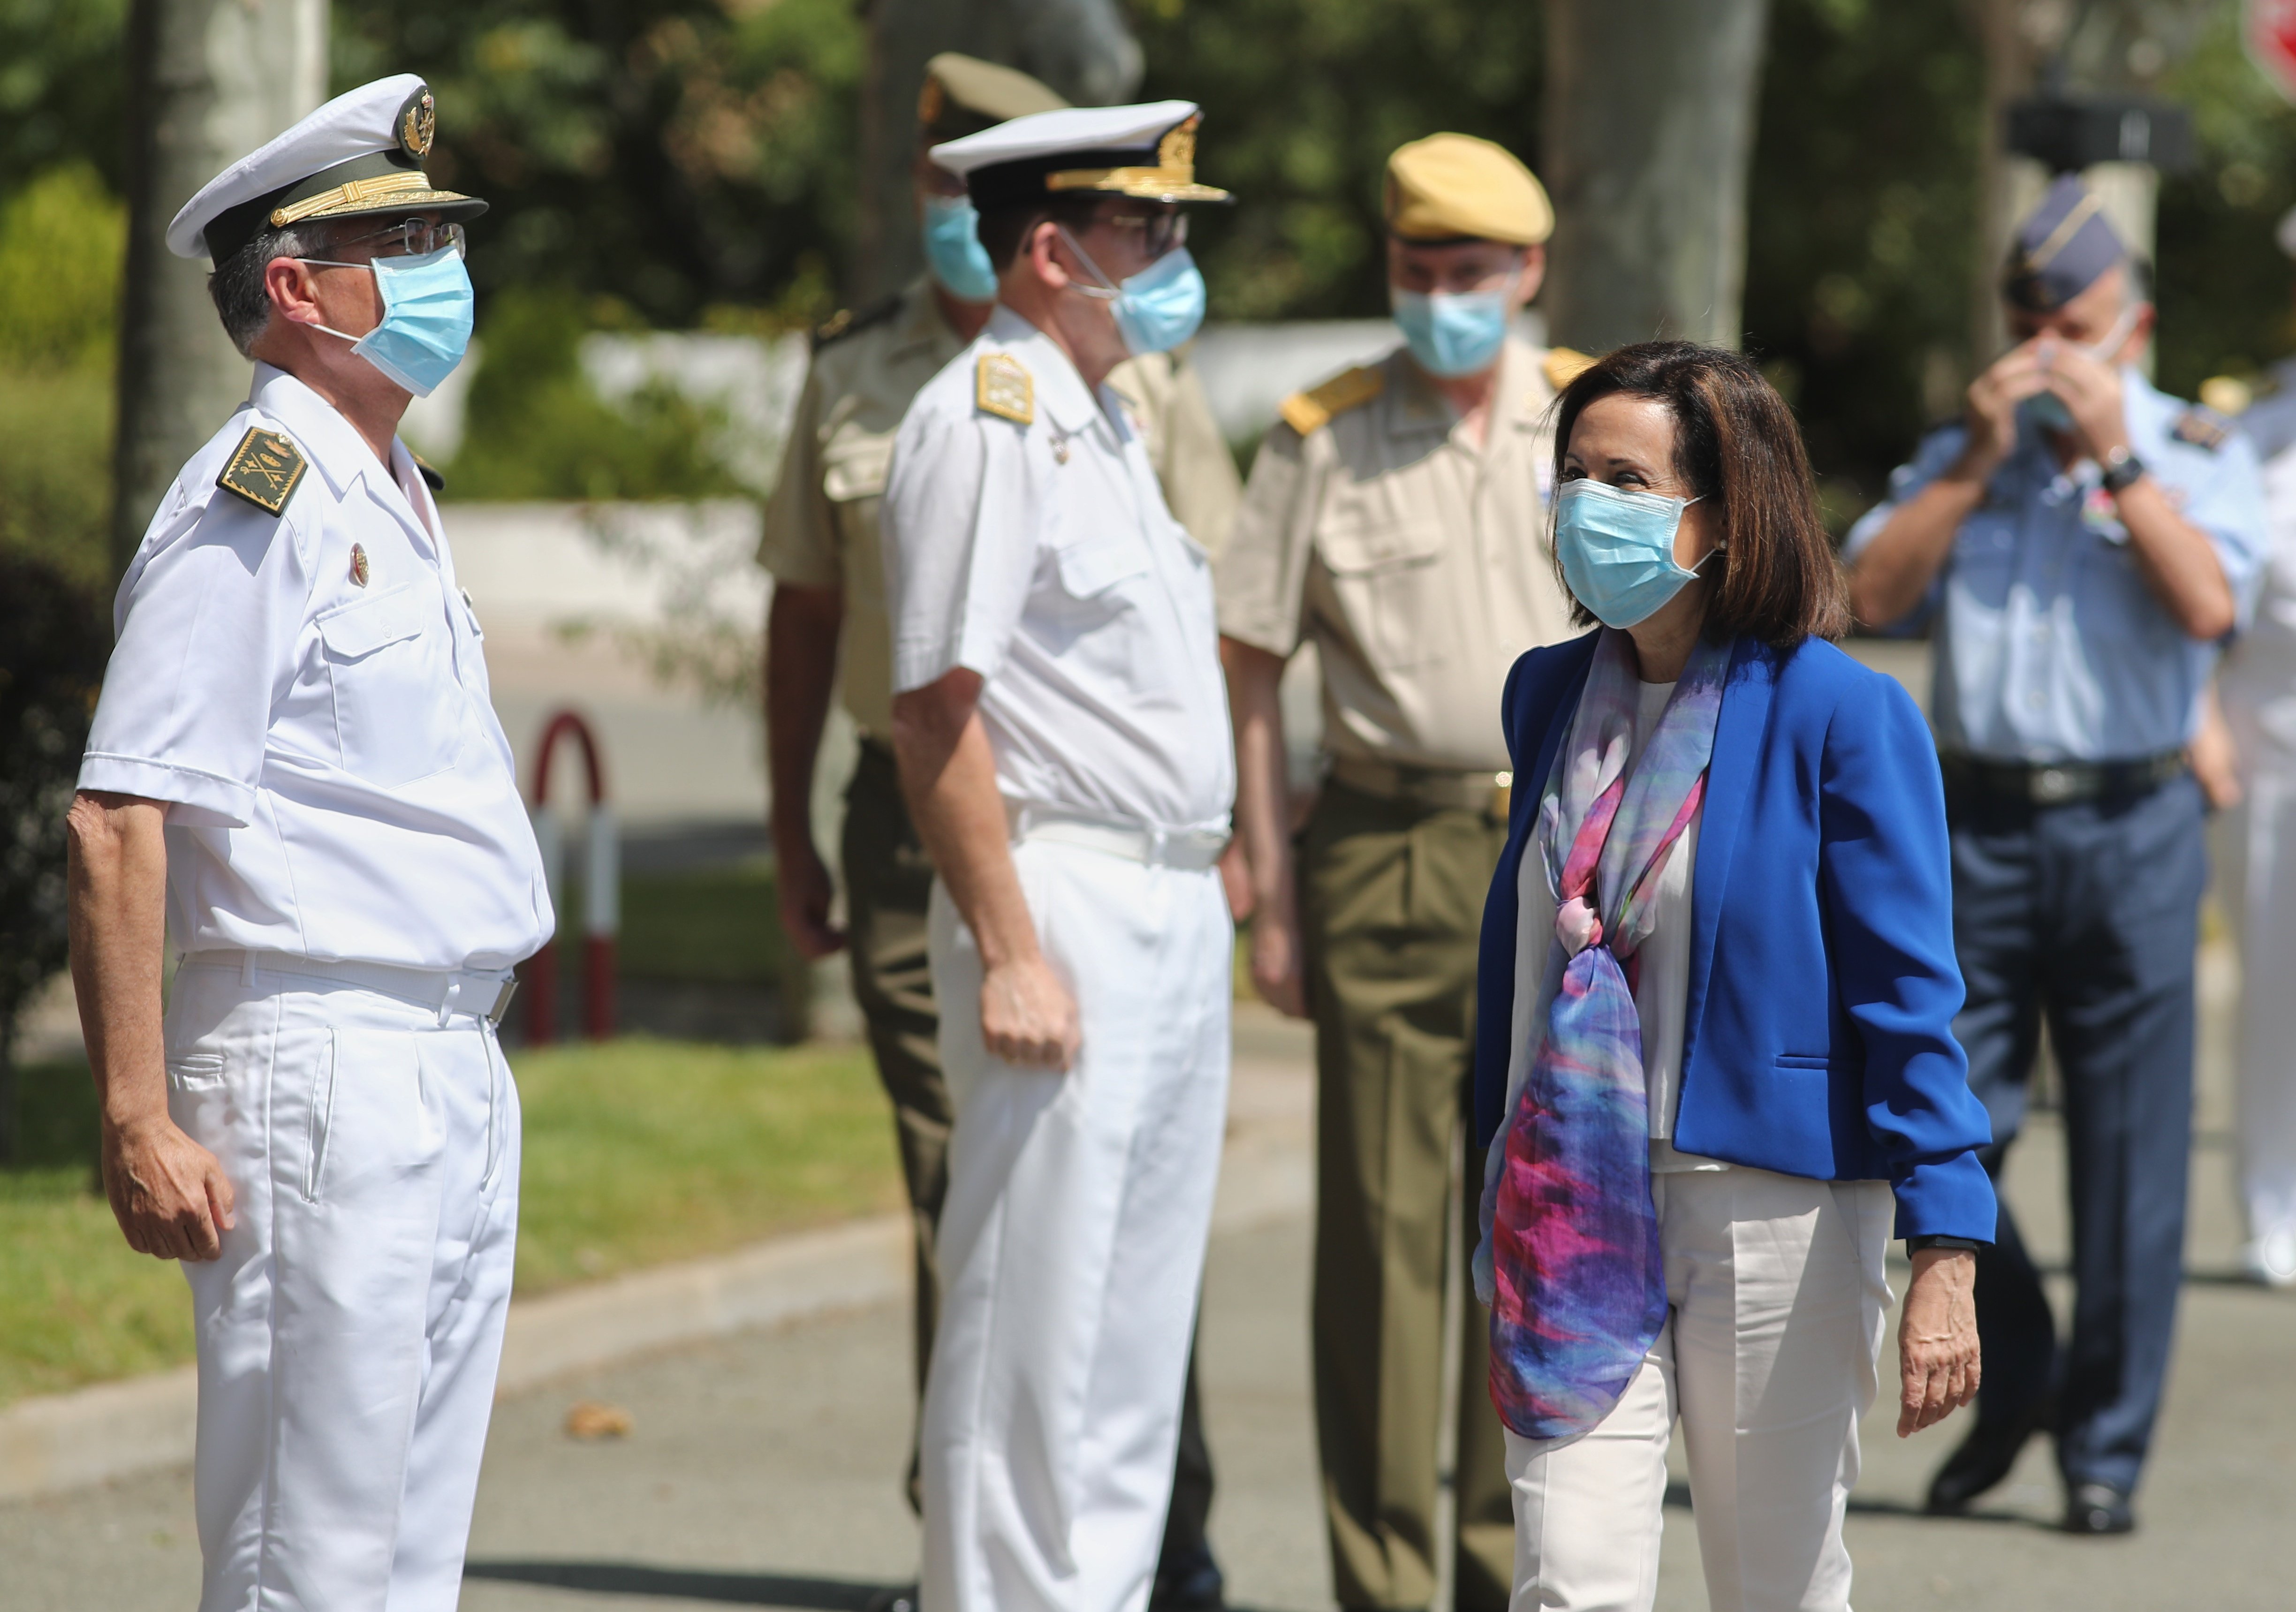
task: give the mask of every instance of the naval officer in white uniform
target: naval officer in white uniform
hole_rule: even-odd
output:
[[[208,1612],[445,1612],[455,1607],[511,1286],[520,1158],[520,1110],[494,1032],[517,963],[553,933],[553,913],[504,735],[491,708],[477,616],[460,588],[424,472],[393,433],[412,394],[427,393],[460,359],[472,316],[460,225],[485,204],[430,185],[423,173],[436,110],[422,81],[400,75],[342,95],[217,176],[180,211],[167,237],[177,256],[209,256],[217,313],[255,371],[250,399],[187,463],[156,512],[116,597],[116,641],[70,814],[72,967],[103,1117],[103,1180],[130,1247],[184,1263],[195,1313],[199,1381],[195,1498]],[[182,956],[162,1021],[162,953]]]
[[[930,911],[931,960],[955,1123],[938,1255],[945,1296],[922,1418],[923,1612],[1139,1612],[1147,1603],[1171,1485],[1182,1388],[1226,1116],[1233,931],[1215,862],[1228,835],[1234,781],[1207,555],[1168,511],[1136,422],[1104,378],[1126,357],[1177,346],[1201,320],[1204,285],[1185,248],[1185,202],[1227,200],[1193,177],[1196,107],[1172,102],[1037,113],[933,149],[932,160],[966,180],[1000,299],[983,333],[917,395],[897,435],[882,523],[893,636],[893,739],[907,798],[939,875]]]

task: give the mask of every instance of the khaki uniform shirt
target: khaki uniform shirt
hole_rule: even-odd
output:
[[[1552,462],[1549,383],[1540,351],[1511,338],[1504,352],[1483,445],[1472,443],[1448,404],[1400,348],[1372,367],[1301,395],[1330,402],[1330,417],[1304,435],[1282,421],[1265,438],[1217,574],[1219,622],[1223,634],[1285,658],[1305,639],[1316,643],[1323,672],[1326,748],[1335,756],[1414,767],[1498,772],[1509,765],[1498,716],[1502,683],[1516,657],[1570,634],[1570,601],[1554,570],[1545,504]]]
[[[765,512],[758,561],[779,583],[843,589],[840,672],[844,705],[863,732],[885,740],[890,733],[891,648],[878,520],[896,432],[914,396],[966,346],[943,320],[928,281],[920,278],[877,317],[865,316],[816,348],[787,442],[779,479]],[[1171,512],[1205,548],[1218,552],[1241,497],[1240,479],[1194,372],[1183,355],[1152,355],[1121,365],[1107,380],[1135,413]]]

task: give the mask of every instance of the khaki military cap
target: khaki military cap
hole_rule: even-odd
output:
[[[920,134],[931,143],[947,142],[1021,116],[1068,108],[1070,103],[1039,80],[1016,70],[955,52],[944,52],[929,60],[917,108]]]
[[[1390,233],[1407,241],[1430,241],[1479,239],[1526,247],[1544,241],[1553,231],[1552,204],[1539,182],[1520,160],[1496,143],[1471,136],[1444,132],[1398,147],[1388,161],[1383,211]]]

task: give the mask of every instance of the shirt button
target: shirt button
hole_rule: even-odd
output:
[[[2045,691],[2037,689],[2029,691],[2026,697],[2026,702],[2030,708],[2040,709],[2047,705],[2047,697]]]

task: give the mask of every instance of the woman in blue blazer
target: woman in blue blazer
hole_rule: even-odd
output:
[[[1668,1443],[1682,1424],[1710,1597],[1716,1608],[1846,1608],[1849,1575],[1841,1519],[1858,1469],[1857,1420],[1877,1393],[1888,1240],[1905,1237],[1915,1265],[1900,1335],[1901,1436],[1942,1419],[1977,1390],[1972,1253],[1993,1238],[1995,1199],[1975,1154],[1990,1135],[1949,1026],[1960,1005],[1941,780],[1930,734],[1906,693],[1833,647],[1849,617],[1796,425],[1756,368],[1738,355],[1672,341],[1620,349],[1582,373],[1558,399],[1554,552],[1589,634],[1521,658],[1502,699],[1516,780],[1510,836],[1485,909],[1478,1010],[1476,1129],[1490,1148],[1477,1286],[1492,1310],[1492,1396],[1505,1423],[1517,1523],[1516,1606],[1649,1608],[1653,1599]]]

